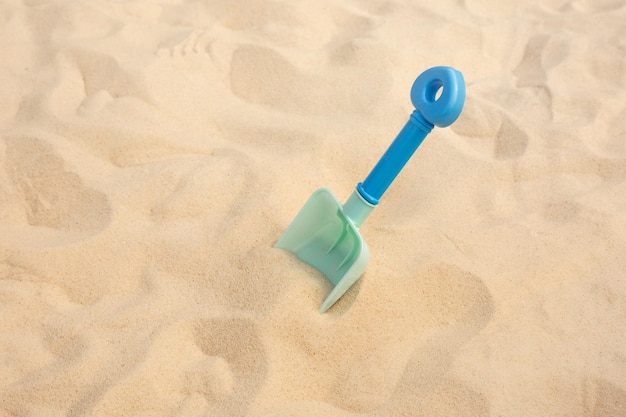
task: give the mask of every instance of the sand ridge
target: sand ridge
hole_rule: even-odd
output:
[[[623,28],[626,6],[622,1],[464,2],[352,1],[48,1],[28,0],[0,4],[0,308],[0,416],[179,416],[626,416],[626,213],[626,41]],[[326,315],[316,313],[331,286],[317,271],[272,246],[311,193],[324,185],[343,201],[381,155],[410,114],[409,88],[418,73],[434,65],[453,65],[465,74],[468,91],[464,113],[452,127],[433,131],[361,229],[373,255],[365,275]]]

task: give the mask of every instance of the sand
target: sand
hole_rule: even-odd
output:
[[[465,1],[339,0],[73,1],[5,0],[0,6],[0,416],[626,416],[626,2],[618,0]],[[417,75],[435,65],[450,65],[464,72],[468,96],[461,118],[449,128],[433,130],[361,229],[372,255],[364,277],[326,315],[316,312],[331,286],[318,271],[273,246],[313,190],[326,186],[343,202],[372,167],[412,112],[408,91]]]

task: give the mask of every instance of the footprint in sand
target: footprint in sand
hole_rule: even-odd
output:
[[[144,334],[148,339],[130,341],[137,347],[141,345],[135,363],[124,368],[124,374],[110,382],[108,387],[92,403],[93,416],[109,416],[115,409],[119,415],[135,415],[137,410],[160,409],[170,409],[173,415],[190,416],[242,416],[246,414],[266,376],[267,366],[264,349],[255,324],[245,317],[221,317],[178,321],[146,331],[143,327],[135,333]]]
[[[138,372],[125,381],[122,386],[117,386],[115,396],[127,406],[132,404],[125,398],[127,389],[136,386],[136,401],[142,404],[149,402],[151,397],[164,397],[153,399],[157,404],[163,400],[163,407],[177,405],[176,415],[193,416],[211,415],[228,417],[245,415],[260,387],[264,383],[267,371],[267,363],[264,350],[255,324],[246,318],[236,317],[220,317],[178,322],[165,328],[153,339]],[[163,386],[163,376],[165,382],[171,381],[162,395],[156,394],[155,390]],[[101,415],[110,415],[110,411],[103,407]],[[145,391],[145,398],[140,394]]]
[[[0,403],[5,410],[16,415],[37,414],[29,407],[43,399],[48,407],[60,410],[70,404],[80,385],[77,381],[75,370],[80,369],[89,348],[88,338],[70,324],[67,313],[78,307],[70,302],[66,294],[60,287],[41,282],[41,279],[25,269],[15,267],[9,264],[0,263],[0,293],[2,304],[2,313],[9,317],[25,317],[19,320],[10,320],[0,328],[0,349],[10,360],[2,367],[3,377],[0,383]],[[75,382],[77,390],[66,389]]]
[[[457,351],[490,321],[494,309],[489,291],[480,278],[453,265],[438,263],[419,266],[404,277],[389,271],[390,276],[378,276],[386,283],[378,288],[361,288],[359,303],[353,304],[349,311],[332,311],[322,320],[311,321],[310,313],[300,305],[282,305],[281,322],[270,330],[268,337],[288,345],[285,349],[292,352],[290,369],[275,376],[283,384],[296,390],[300,387],[308,389],[312,399],[346,411],[368,415],[416,415],[419,411],[428,416],[429,409],[423,403],[426,399],[447,393],[461,399],[471,391],[467,386],[444,379]],[[411,291],[406,291],[407,281],[413,282]],[[310,380],[315,380],[315,391],[310,390]],[[468,401],[480,394],[473,394]],[[402,409],[408,405],[414,409]],[[305,329],[294,333],[294,329]]]
[[[58,155],[53,146],[42,140],[27,136],[5,138],[5,168],[13,190],[21,196],[26,223],[34,227],[54,229],[61,232],[78,233],[81,237],[97,233],[108,225],[111,217],[111,208],[106,195],[86,186],[80,176],[66,169],[64,160]]]
[[[115,99],[124,98],[131,98],[139,100],[142,104],[151,103],[151,98],[139,74],[123,66],[123,61],[112,55],[88,49],[74,49],[65,54],[66,65],[74,65],[74,71],[67,71],[67,74],[74,74],[75,79],[80,77],[79,82],[66,80],[60,95],[52,104],[56,106],[66,107],[67,95],[70,89],[79,90],[82,83],[82,90],[73,93],[73,95],[83,94],[83,100],[78,110],[84,115],[98,115],[102,108],[112,103]]]
[[[16,355],[10,366],[3,368],[7,371],[6,378],[0,384],[15,382],[8,375],[21,376],[26,375],[46,366],[57,367],[57,362],[71,363],[78,359],[83,353],[85,346],[82,336],[53,319],[60,316],[59,310],[65,309],[69,310],[74,307],[61,287],[47,283],[43,283],[41,277],[25,268],[19,268],[6,261],[0,263],[0,298],[2,302],[2,313],[8,317],[24,316],[23,320],[8,323],[0,331],[9,335],[13,332],[27,338],[27,334],[31,333],[33,338],[39,339],[36,349],[40,351],[36,355],[33,348],[32,355],[23,355],[23,346],[17,337],[0,337],[2,343],[1,350],[6,352],[15,351]],[[46,324],[41,326],[42,320]]]
[[[570,57],[570,47],[563,35],[556,35],[540,33],[531,37],[528,41],[521,60],[513,72],[517,79],[516,86],[527,90],[528,99],[532,104],[533,113],[527,113],[538,122],[554,120],[554,111],[553,94],[550,85],[556,76],[553,75],[551,80],[550,73]]]
[[[626,415],[626,390],[604,379],[587,379],[582,382],[583,388],[583,406],[587,415],[594,417],[605,417],[622,416]]]
[[[332,4],[325,5],[321,10],[319,2],[299,2],[278,13],[273,13],[274,19],[264,18],[259,23],[259,31],[268,37],[269,42],[239,45],[234,51],[230,63],[230,83],[233,93],[245,101],[289,113],[304,114],[317,114],[330,112],[363,114],[371,111],[392,86],[388,68],[388,52],[367,38],[367,33],[375,28],[375,18],[366,12],[345,9]],[[313,13],[319,16],[313,21],[308,17]],[[286,37],[281,30],[291,35]]]
[[[468,96],[463,113],[457,122],[451,126],[452,130],[463,137],[463,142],[457,144],[461,149],[483,159],[490,159],[508,160],[520,158],[525,153],[530,141],[529,129],[535,124],[550,123],[553,118],[553,104],[552,92],[549,86],[549,72],[560,64],[570,55],[566,42],[557,35],[537,34],[529,39],[522,57],[513,73],[516,77],[516,89],[500,89],[496,91],[486,90],[478,93],[483,97],[491,97],[491,101],[477,98],[478,94]],[[513,117],[520,108],[519,114],[526,114],[525,119],[519,120]]]
[[[536,87],[540,86],[544,87],[548,79],[548,72],[561,63],[568,57],[569,49],[567,42],[556,36],[552,36],[547,34],[538,34],[533,36],[529,39],[525,50],[521,60],[513,72],[517,79],[517,87]],[[550,106],[549,100],[545,105]]]
[[[220,387],[221,397],[218,403],[221,412],[215,415],[245,415],[249,406],[254,400],[259,389],[265,380],[267,372],[267,362],[262,343],[255,325],[247,318],[230,318],[199,320],[195,325],[195,342],[203,353],[209,357],[218,358],[218,367],[224,370]],[[214,383],[210,381],[205,381],[209,386]]]
[[[507,115],[505,111],[493,105],[478,99],[468,98],[462,115],[451,127],[454,132],[463,137],[463,142],[452,142],[464,151],[479,158],[489,160],[494,158],[502,160],[516,159],[522,156],[525,152],[529,142],[529,135],[522,127]]]
[[[335,389],[334,404],[353,411],[376,411],[385,415],[401,415],[416,411],[426,398],[436,395],[443,388],[456,391],[455,395],[461,398],[469,389],[458,384],[454,387],[445,388],[440,386],[456,352],[488,323],[493,313],[493,307],[490,294],[482,280],[474,275],[450,264],[438,263],[419,267],[413,274],[416,285],[414,294],[394,300],[394,309],[404,312],[402,319],[380,324],[383,328],[387,326],[397,326],[405,331],[395,344],[386,339],[371,341],[368,349],[360,349],[362,354],[353,354]],[[410,404],[413,410],[400,410],[395,408]],[[380,335],[389,335],[385,329]],[[387,372],[380,372],[382,366]],[[425,409],[423,415],[430,415]]]
[[[271,48],[252,45],[243,45],[236,49],[232,56],[230,78],[233,93],[242,99],[251,103],[277,109],[288,113],[305,114],[322,114],[330,112],[343,113],[370,113],[389,90],[391,81],[387,73],[381,68],[363,66],[333,65],[333,70],[325,68],[301,68],[292,63],[286,56]]]

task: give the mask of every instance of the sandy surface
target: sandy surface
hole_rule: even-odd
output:
[[[0,416],[626,416],[626,2],[618,0],[464,1],[338,0],[74,1],[4,0],[0,12]],[[317,271],[273,246],[308,197],[318,187],[329,187],[343,202],[403,126],[410,112],[409,89],[417,74],[434,65],[451,65],[464,72],[468,88],[466,107],[455,125],[431,133],[361,229],[373,255],[360,283],[324,316],[316,311],[331,287]]]

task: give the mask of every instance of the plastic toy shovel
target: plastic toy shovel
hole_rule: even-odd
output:
[[[364,181],[359,184],[343,206],[328,189],[322,188],[314,192],[279,240],[275,246],[295,253],[300,259],[316,268],[324,274],[334,287],[318,310],[323,313],[329,308],[354,284],[364,272],[369,259],[369,250],[358,229],[377,204],[381,197],[434,126],[445,127],[454,122],[461,113],[465,99],[465,86],[462,74],[451,67],[434,67],[421,74],[414,83],[411,90],[411,100],[416,109],[411,115],[408,122]]]

